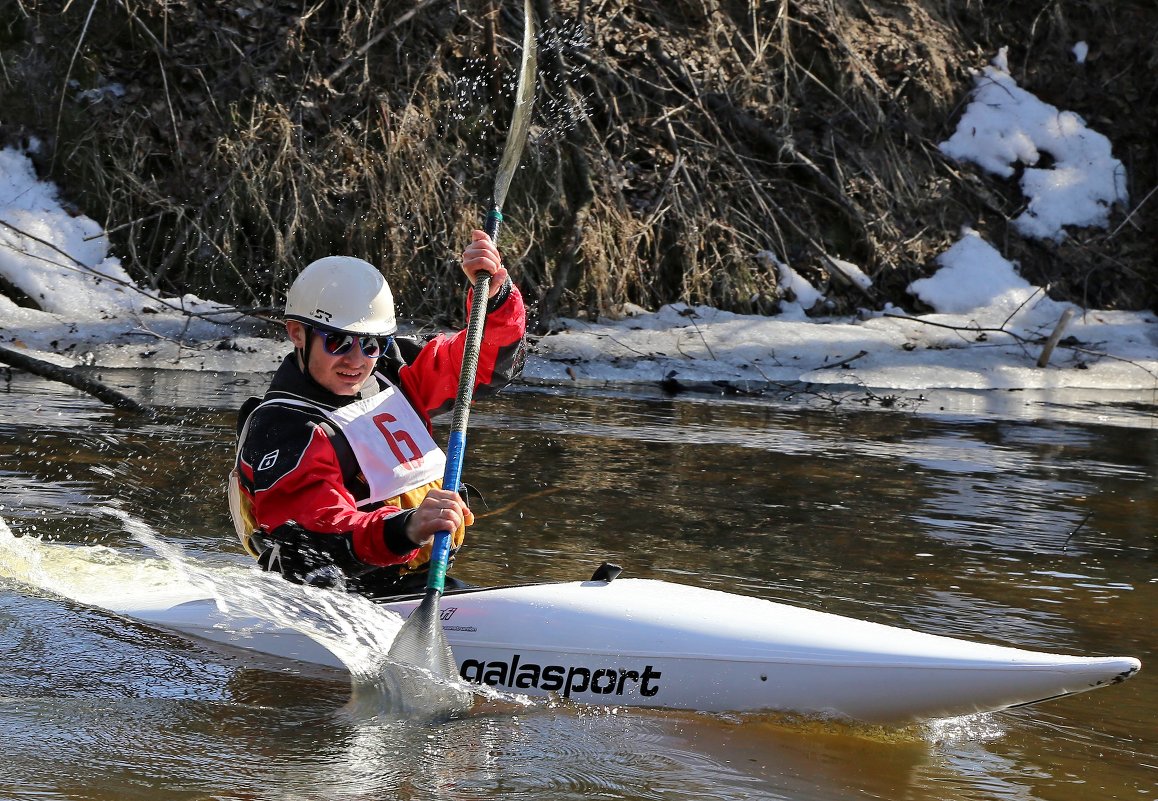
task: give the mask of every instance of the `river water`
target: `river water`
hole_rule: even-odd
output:
[[[1012,416],[969,414],[882,399],[718,398],[519,388],[475,406],[465,476],[480,489],[479,519],[454,573],[478,584],[583,579],[603,560],[623,565],[626,575],[688,583],[936,633],[1050,651],[1140,657],[1145,669],[1125,684],[1014,711],[900,728],[869,727],[768,715],[734,716],[627,709],[590,709],[563,703],[481,703],[467,716],[446,722],[368,720],[349,715],[347,674],[260,661],[148,628],[60,596],[43,573],[0,561],[0,799],[35,799],[841,799],[1149,799],[1158,795],[1158,680],[1154,667],[1158,582],[1154,525],[1158,512],[1158,412],[1144,403],[1078,418],[1045,406]],[[16,373],[0,386],[0,517],[23,544],[62,543],[96,560],[157,559],[135,529],[146,528],[204,564],[244,565],[223,505],[224,476],[231,457],[234,406],[262,387],[263,377],[135,372],[105,378],[166,411],[156,422],[119,415],[66,388]]]

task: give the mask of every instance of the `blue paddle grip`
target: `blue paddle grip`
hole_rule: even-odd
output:
[[[442,592],[445,586],[445,578],[451,547],[451,531],[441,531],[436,534],[433,542],[428,575],[427,589]],[[466,442],[465,431],[451,431],[448,440],[448,455],[444,472],[443,487],[457,492],[460,484]]]
[[[436,534],[433,543],[427,585],[427,589],[442,593],[445,586],[445,577],[449,558],[451,535],[450,531],[441,531]]]
[[[465,448],[466,437],[464,431],[451,431],[449,435],[447,460],[444,471],[443,488],[453,491],[458,491],[461,479]]]

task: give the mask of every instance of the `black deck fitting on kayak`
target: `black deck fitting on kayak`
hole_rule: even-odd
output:
[[[621,574],[623,569],[621,566],[607,562],[603,562],[596,570],[593,574],[590,580],[593,581],[611,582]]]

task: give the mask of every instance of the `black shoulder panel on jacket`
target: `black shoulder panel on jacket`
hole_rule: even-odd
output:
[[[261,398],[251,396],[243,403],[238,412],[236,423],[237,434],[240,435],[248,419],[254,410],[261,402]]]
[[[274,402],[263,406],[252,413],[253,419],[241,448],[240,459],[253,469],[255,492],[267,489],[298,466],[317,428],[325,420],[319,412],[292,405],[284,405]]]

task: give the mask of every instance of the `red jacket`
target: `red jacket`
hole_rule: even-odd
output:
[[[416,555],[416,549],[404,532],[410,511],[382,504],[358,506],[369,494],[350,446],[328,421],[322,410],[331,410],[381,391],[387,381],[398,387],[430,427],[430,417],[453,408],[466,338],[466,330],[448,336],[441,334],[425,340],[400,336],[379,360],[375,373],[358,396],[338,396],[324,389],[299,369],[295,355],[289,354],[278,369],[264,398],[247,401],[239,416],[239,428],[245,432],[236,458],[240,489],[261,534],[276,536],[283,526],[300,527],[325,552],[340,552],[364,567],[401,565]],[[477,396],[500,390],[521,373],[525,357],[525,309],[519,290],[510,281],[490,300],[476,377]]]

